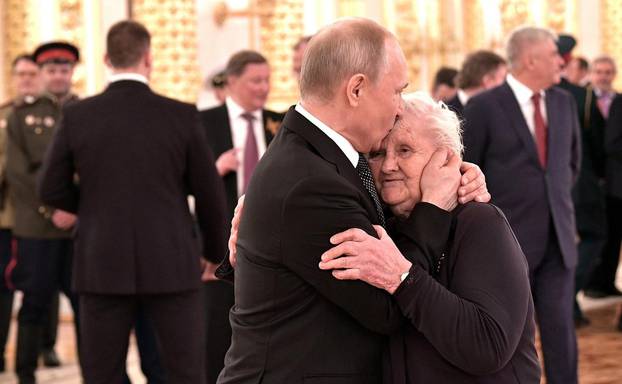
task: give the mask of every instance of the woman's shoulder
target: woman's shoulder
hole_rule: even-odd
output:
[[[469,202],[459,206],[454,211],[454,218],[461,222],[466,221],[480,221],[480,220],[505,222],[506,218],[502,210],[493,204],[489,203]]]

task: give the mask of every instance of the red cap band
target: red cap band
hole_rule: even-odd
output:
[[[72,62],[77,62],[77,57],[71,51],[64,49],[51,49],[44,52],[37,56],[37,64],[41,64],[47,61],[57,59],[66,60]]]

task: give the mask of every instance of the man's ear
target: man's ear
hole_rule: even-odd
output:
[[[111,65],[110,59],[107,53],[105,53],[104,56],[104,63],[110,68],[112,68],[112,63]]]
[[[349,105],[354,107],[359,105],[361,98],[367,87],[369,83],[368,78],[364,75],[359,73],[352,76],[348,81],[346,85],[346,94]]]

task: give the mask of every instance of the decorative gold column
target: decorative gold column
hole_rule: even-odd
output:
[[[3,8],[3,20],[1,20],[1,31],[4,35],[4,53],[2,63],[3,63],[4,79],[9,80],[11,76],[11,64],[14,58],[20,54],[32,51],[38,42],[36,9],[34,7],[33,1],[21,0],[4,0],[0,3]],[[6,93],[10,97],[15,96],[14,90],[9,88]]]
[[[197,61],[197,40],[196,36],[197,22],[195,12],[195,0],[160,0],[156,1],[144,0],[132,0],[132,17],[145,25],[152,35],[151,47],[154,66],[151,77],[151,85],[154,90],[169,97],[189,102],[194,103],[202,84]]]
[[[293,72],[292,56],[293,52],[293,47],[303,35],[303,21],[304,5],[303,0],[257,0],[258,13],[260,17],[260,51],[266,56],[271,68],[271,90],[268,105],[275,110],[284,110],[297,101],[299,95],[297,82]]]
[[[617,64],[618,68],[618,75],[614,83],[614,88],[619,91],[622,90],[622,61],[622,39],[619,38],[622,36],[622,3],[618,0],[601,0],[601,21],[600,25],[601,31],[601,44],[603,52],[613,57]]]
[[[481,0],[465,0],[463,4],[463,23],[464,45],[466,53],[486,48],[485,33],[485,23],[483,9]]]

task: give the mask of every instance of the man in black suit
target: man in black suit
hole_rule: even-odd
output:
[[[270,68],[264,56],[255,51],[245,50],[235,54],[229,59],[225,71],[227,80],[228,96],[223,105],[203,111],[200,114],[212,151],[217,158],[216,167],[225,184],[227,204],[226,209],[227,218],[230,222],[239,196],[244,194],[255,166],[266,150],[283,118],[283,115],[264,108],[270,89]],[[206,305],[207,327],[206,331],[207,345],[207,357],[206,362],[208,383],[214,383],[223,367],[225,354],[230,345],[231,335],[228,313],[234,302],[233,287],[228,283],[221,281],[207,281],[204,288]]]
[[[491,51],[481,50],[469,54],[465,59],[456,80],[457,80],[458,89],[456,95],[446,103],[458,116],[461,120],[463,116],[464,107],[470,98],[485,90],[493,88],[503,83],[507,73],[507,66],[505,61],[502,57]]]
[[[218,262],[224,253],[224,195],[204,133],[198,124],[194,106],[160,96],[152,92],[147,83],[151,69],[150,34],[142,25],[132,21],[123,21],[114,25],[108,33],[106,60],[113,72],[110,85],[103,93],[67,108],[44,165],[40,188],[41,199],[49,204],[78,214],[79,226],[75,234],[74,287],[81,297],[81,364],[86,383],[120,383],[124,371],[129,335],[137,310],[143,309],[153,321],[168,378],[173,383],[205,383],[200,245],[187,202],[187,195],[194,195],[199,224],[203,237],[203,256],[212,263]]]
[[[608,231],[607,238],[603,251],[584,291],[587,297],[600,298],[611,296],[622,296],[622,292],[616,286],[616,274],[620,258],[620,245],[622,238],[622,234],[620,230],[622,211],[622,207],[615,188],[610,186],[618,184],[618,179],[616,175],[619,170],[616,164],[617,160],[611,160],[608,153],[606,176],[605,174],[606,189],[605,193]],[[618,95],[613,87],[617,71],[615,61],[610,57],[605,55],[597,58],[592,62],[591,73],[592,85],[597,98],[597,106],[607,121],[613,101]],[[610,134],[606,128],[606,135]]]
[[[577,233],[579,238],[578,249],[578,260],[575,275],[574,321],[576,328],[587,325],[591,322],[583,313],[576,299],[576,294],[584,288],[597,260],[603,251],[607,237],[607,228],[604,186],[605,159],[604,140],[605,121],[597,105],[594,91],[590,88],[578,86],[568,81],[568,67],[572,61],[571,52],[577,42],[571,35],[560,35],[557,44],[559,52],[565,62],[564,73],[558,86],[571,94],[577,103],[578,120],[581,128],[582,154],[581,169],[576,183],[572,191],[576,217]]]
[[[407,85],[406,60],[396,39],[391,33],[371,20],[350,19],[337,22],[320,31],[309,43],[303,61],[300,85],[301,102],[289,110],[277,135],[256,169],[246,195],[244,214],[239,227],[235,276],[236,303],[229,314],[233,330],[232,341],[217,383],[323,383],[364,384],[381,382],[382,351],[386,341],[385,335],[398,329],[404,321],[391,295],[358,281],[339,281],[318,267],[321,254],[331,247],[330,238],[333,234],[352,227],[360,228],[371,235],[378,236],[372,224],[384,224],[384,216],[365,157],[361,153],[367,152],[388,133],[402,109],[401,93]],[[458,167],[441,162],[441,166],[429,168],[431,184],[422,186],[423,200],[442,206],[456,200],[456,188],[460,182]],[[439,223],[430,219],[422,248],[427,249],[439,243]],[[408,266],[391,264],[391,284],[398,286],[408,275]],[[389,254],[399,252],[388,236],[383,236],[373,250]],[[418,213],[423,220],[431,218],[425,209]]]
[[[622,94],[618,94],[612,101],[609,111],[609,116],[606,127],[605,134],[605,147],[607,155],[606,166],[606,172],[607,182],[606,186],[607,198],[607,212],[609,224],[608,252],[613,253],[616,248],[618,251],[618,259],[612,258],[605,263],[610,263],[607,267],[616,270],[618,265],[619,259],[620,246],[622,242],[622,220],[619,213],[622,212]],[[618,320],[617,328],[622,332],[622,313]]]
[[[572,314],[574,291],[574,274],[577,261],[577,250],[575,244],[575,221],[572,205],[571,190],[579,171],[581,147],[580,133],[575,102],[567,92],[552,86],[559,82],[562,60],[558,53],[554,36],[546,29],[527,27],[514,31],[508,42],[507,53],[510,70],[506,83],[483,93],[470,100],[464,112],[465,120],[464,134],[465,160],[475,162],[484,171],[494,203],[504,211],[528,259],[532,289],[540,331],[547,383],[577,383],[577,348]]]

